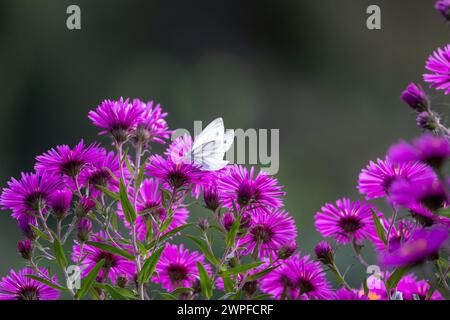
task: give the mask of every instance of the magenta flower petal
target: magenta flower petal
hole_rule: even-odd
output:
[[[430,87],[435,88],[439,90],[443,90],[446,94],[450,94],[450,43],[443,48],[438,48],[428,59],[426,63],[426,69],[432,73],[428,74],[424,74],[424,81],[430,83],[431,83]]]

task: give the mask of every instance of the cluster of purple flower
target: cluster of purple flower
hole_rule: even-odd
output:
[[[297,229],[293,218],[283,208],[284,190],[277,180],[264,172],[238,165],[229,165],[218,171],[205,170],[194,162],[175,160],[186,159],[193,143],[191,137],[183,136],[172,141],[163,155],[148,155],[151,142],[165,144],[171,133],[160,105],[135,99],[104,100],[89,116],[95,126],[102,128],[100,134],[112,137],[114,151],[108,151],[96,143],[87,145],[83,140],[74,147],[61,145],[37,157],[34,173],[21,173],[20,179],[12,178],[1,194],[0,204],[4,210],[10,210],[26,238],[18,243],[18,251],[27,262],[27,267],[17,272],[13,270],[0,281],[0,299],[40,300],[61,298],[61,293],[79,300],[88,295],[96,299],[142,299],[157,298],[178,299],[211,298],[216,295],[231,299],[262,299],[267,298],[299,300],[320,299],[353,300],[388,299],[443,299],[448,293],[447,280],[450,270],[447,258],[450,221],[448,214],[450,178],[445,175],[444,167],[450,155],[449,130],[443,126],[420,85],[411,84],[402,95],[402,100],[418,112],[418,124],[429,132],[411,143],[401,142],[391,147],[385,159],[370,163],[359,175],[358,190],[366,199],[357,202],[346,198],[324,205],[315,217],[315,228],[325,237],[335,238],[337,245],[351,245],[359,262],[368,267],[362,255],[363,241],[370,241],[378,255],[382,270],[375,281],[365,281],[357,287],[350,286],[339,270],[335,260],[336,251],[328,242],[322,241],[315,248],[315,258],[297,252]],[[430,56],[426,67],[431,73],[424,76],[424,80],[437,89],[450,93],[450,45]],[[199,203],[210,211],[208,217],[199,219],[197,224],[188,223],[192,203]],[[430,260],[436,268],[436,278],[421,280],[413,272],[413,267],[429,265]],[[174,243],[186,229],[195,227],[197,235],[185,235],[200,251],[189,251],[184,245]],[[368,201],[384,197],[392,209],[392,215],[387,217]],[[69,266],[79,268],[81,275],[81,285],[75,287],[68,272]],[[60,281],[42,264],[59,266],[65,281]],[[441,0],[435,6],[448,18],[449,1]],[[335,289],[325,276],[327,270],[336,276],[340,286]],[[221,235],[218,245],[213,246],[212,233]],[[130,150],[136,152],[133,160]],[[217,255],[218,247],[224,249]]]

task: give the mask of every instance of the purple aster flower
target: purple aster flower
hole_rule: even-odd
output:
[[[92,163],[97,160],[100,152],[100,149],[97,144],[92,144],[86,147],[82,139],[79,144],[72,149],[67,145],[62,145],[58,146],[54,149],[52,149],[42,155],[36,157],[37,163],[35,167],[37,172],[45,172],[56,175],[64,175],[73,178],[77,177],[83,168],[87,165]]]
[[[20,181],[13,178],[8,182],[8,188],[3,189],[3,192],[0,198],[0,203],[3,210],[12,210],[13,212],[12,216],[17,219],[27,215],[35,213],[40,210],[45,211],[45,208],[52,195],[56,190],[61,189],[62,184],[59,178],[55,176],[40,172],[41,173],[22,173]]]
[[[334,264],[334,261],[335,251],[328,242],[324,241],[320,241],[316,246],[314,250],[317,258],[321,262],[326,265],[330,265]]]
[[[296,241],[292,240],[291,241],[287,241],[283,244],[279,248],[277,253],[278,259],[283,259],[281,260],[287,259],[293,255],[297,249],[297,245]]]
[[[450,0],[437,0],[435,4],[435,8],[440,12],[443,17],[449,21],[450,21]]]
[[[93,225],[89,218],[82,218],[79,222],[77,228],[77,235],[78,241],[83,242],[84,242],[88,241],[92,232]]]
[[[26,275],[35,275],[35,272],[29,268],[25,268],[17,272],[11,269],[9,275],[3,277],[0,283],[0,300],[55,300],[59,298],[59,291],[51,287],[36,280],[30,278]],[[45,277],[48,277],[48,272],[45,268],[40,268],[39,276],[45,275]],[[57,284],[56,276],[53,276],[50,281]]]
[[[418,264],[426,260],[437,256],[441,247],[446,245],[448,237],[448,228],[434,228],[432,229],[422,229],[416,230],[410,238],[396,250],[380,255],[380,262],[383,266],[392,267],[412,265]]]
[[[159,189],[159,181],[152,179],[145,179],[142,183],[136,198],[136,207],[138,215],[136,221],[136,229],[139,241],[143,241],[146,239],[148,232],[147,226],[149,225],[153,226],[153,231],[157,236],[159,233],[158,226],[169,217],[166,210],[162,205],[162,195]],[[173,213],[172,220],[166,230],[162,234],[169,232],[175,228],[179,227],[187,223],[189,212],[184,205],[175,203],[172,209]],[[123,220],[126,227],[131,229],[131,226],[125,219],[121,206],[119,205],[117,213]]]
[[[206,208],[214,212],[221,206],[220,200],[220,196],[216,179],[211,179],[209,183],[203,187],[203,197]]]
[[[117,192],[119,188],[119,184],[118,180],[121,175],[120,164],[119,158],[113,151],[107,152],[103,148],[97,158],[91,165],[85,168],[81,173],[78,180],[81,185],[89,185],[92,189],[92,196],[95,197],[102,192],[97,186],[105,187],[112,191]],[[126,164],[123,162],[123,172],[125,181],[131,178],[131,174],[126,168]]]
[[[33,240],[37,237],[34,231],[31,227],[31,225],[35,227],[37,227],[37,221],[35,217],[27,214],[23,215],[18,218],[18,225],[22,232],[24,236],[28,238],[29,239]]]
[[[202,171],[196,165],[188,163],[175,163],[169,159],[165,159],[158,155],[153,155],[146,167],[148,175],[159,179],[169,186],[174,189],[188,188],[196,184],[201,184],[205,183]]]
[[[411,182],[418,182],[435,177],[433,170],[426,165],[419,162],[414,162],[396,163],[388,158],[387,157],[384,161],[378,158],[377,163],[371,161],[367,167],[361,171],[359,176],[358,187],[360,193],[366,195],[366,199],[371,199],[384,197],[389,195],[391,186],[394,181],[401,179]]]
[[[70,207],[72,199],[72,193],[69,189],[65,188],[64,189],[58,190],[55,191],[50,198],[49,204],[53,214],[59,219],[62,219],[66,214]]]
[[[408,274],[401,279],[397,285],[396,292],[401,293],[403,300],[425,300],[426,297],[431,286],[426,281],[422,280],[417,280],[417,277],[413,274]],[[437,291],[435,291],[430,298],[430,300],[443,300],[442,295]]]
[[[266,172],[260,172],[255,176],[253,165],[249,172],[245,167],[236,165],[229,167],[227,173],[222,175],[218,182],[218,186],[221,196],[221,200],[224,206],[230,209],[233,209],[232,200],[233,200],[235,204],[242,208],[246,207],[247,209],[264,207],[273,208],[278,208],[282,206],[283,202],[281,198],[285,195],[285,192],[281,191],[282,187],[278,183],[277,179],[270,177]]]
[[[332,237],[339,243],[345,244],[354,240],[358,243],[365,239],[372,239],[376,233],[372,215],[372,210],[377,210],[372,205],[359,201],[354,202],[349,199],[345,198],[337,200],[335,205],[328,203],[321,208],[321,212],[318,212],[315,216],[315,225],[317,230],[325,237]]]
[[[82,273],[82,277],[85,277],[100,260],[104,259],[104,263],[99,275],[99,279],[103,280],[107,272],[109,278],[113,283],[118,276],[126,275],[131,278],[135,273],[135,263],[121,256],[113,254],[90,245],[85,244],[81,247],[77,240],[74,245],[73,247],[72,260],[76,263],[80,261],[80,266],[83,270]],[[108,238],[103,232],[100,232],[91,236],[91,241],[94,242],[106,243]],[[124,245],[121,248],[131,253],[132,249]],[[113,242],[109,244],[114,246]]]
[[[346,288],[340,288],[342,289],[338,289],[335,293],[335,300],[367,300],[366,297],[357,290],[350,290]]]
[[[96,205],[96,203],[92,198],[85,196],[83,196],[79,201],[76,207],[75,212],[78,217],[83,217],[87,215]]]
[[[324,272],[319,263],[311,260],[308,256],[301,257],[299,253],[283,261],[280,266],[261,279],[261,290],[266,293],[274,296],[275,298],[280,299],[284,296],[288,299],[295,300],[307,300],[311,299],[324,300],[331,299],[333,296],[330,283],[326,280]]]
[[[438,225],[440,224],[444,226],[450,227],[450,218],[445,217],[435,214],[427,208],[420,204],[412,204],[408,206],[409,213],[410,212],[412,217],[424,227],[429,227],[434,225]]]
[[[167,113],[163,112],[161,107],[159,103],[155,105],[153,101],[145,103],[138,99],[133,99],[133,105],[140,105],[140,107],[136,107],[143,109],[143,112],[138,123],[133,136],[134,143],[141,143],[146,145],[150,142],[154,141],[163,144],[165,143],[164,139],[168,139],[172,132],[168,130],[168,126],[166,120],[164,119],[167,115]]]
[[[401,246],[403,242],[407,241],[411,236],[415,228],[414,222],[405,219],[399,221],[392,226],[389,236],[389,247],[388,251],[391,252],[397,250]],[[382,252],[386,251],[386,246],[382,240],[376,235],[372,240],[375,248],[378,252]],[[386,219],[380,216],[381,223],[384,228],[386,236],[387,238],[387,232],[392,221],[391,219]]]
[[[419,112],[424,111],[428,109],[428,103],[429,105],[428,99],[424,91],[421,86],[413,83],[411,83],[401,95],[401,100],[405,102],[407,104],[413,109]]]
[[[92,120],[94,125],[103,129],[105,129],[98,134],[103,135],[109,133],[113,138],[116,143],[120,144],[128,140],[128,139],[138,124],[145,110],[142,107],[139,103],[129,103],[129,99],[120,98],[118,101],[109,100],[105,100],[97,107],[95,111],[90,111],[88,117]]]
[[[412,145],[409,144],[403,141],[393,146],[389,149],[388,156],[392,161],[400,163],[412,161],[420,161],[425,163],[434,168],[440,168],[450,156],[450,143],[448,139],[439,137],[430,134],[426,134],[421,137],[413,141]]]
[[[433,73],[429,74],[424,74],[424,81],[430,83],[431,83],[430,87],[445,91],[445,95],[450,93],[450,43],[443,48],[444,49],[438,48],[428,59],[426,65],[426,69]]]
[[[414,183],[403,180],[399,180],[393,183],[390,189],[391,196],[390,199],[392,203],[409,208],[413,206],[420,205],[432,211],[437,210],[445,206],[448,202],[448,197],[444,186],[436,179],[429,179],[419,182],[414,182]]]
[[[208,273],[211,273],[211,267],[204,262],[204,256],[195,251],[191,252],[184,248],[183,244],[180,244],[178,248],[176,245],[167,244],[156,267],[157,276],[153,277],[153,282],[160,283],[163,288],[169,291],[172,291],[179,287],[192,287],[199,278],[199,275],[197,266],[197,262],[201,263],[205,268]]]
[[[286,242],[295,241],[297,235],[297,231],[294,219],[288,215],[287,211],[281,210],[275,210],[272,212],[267,212],[263,210],[256,210],[249,213],[251,221],[248,234],[238,241],[238,246],[244,248],[243,254],[251,254],[254,250],[258,251],[260,257],[265,257],[274,256],[277,252]]]
[[[434,131],[437,129],[438,125],[436,121],[436,115],[432,115],[431,113],[427,111],[428,112],[422,112],[417,115],[416,122],[419,127],[426,130]]]
[[[29,239],[25,239],[18,242],[18,246],[17,247],[20,254],[25,260],[29,260],[32,258],[33,254],[33,243]]]

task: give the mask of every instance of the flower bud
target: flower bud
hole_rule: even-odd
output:
[[[219,194],[218,193],[217,187],[213,186],[208,186],[204,188],[204,190],[203,195],[205,204],[208,209],[212,211],[216,211],[220,206]]]
[[[318,243],[315,248],[315,253],[317,257],[317,259],[323,263],[323,264],[328,265],[334,264],[334,251],[333,249],[328,242],[324,241]]]
[[[447,21],[450,21],[450,0],[439,0],[435,3],[435,7]]]
[[[226,231],[229,231],[231,228],[234,222],[234,218],[232,214],[228,212],[227,212],[223,215],[222,220],[222,225]]]
[[[64,190],[58,190],[54,193],[50,199],[50,206],[57,219],[62,219],[65,215],[70,207],[70,206],[72,199],[72,193],[71,191],[67,189],[62,189]]]
[[[296,251],[297,247],[297,243],[295,241],[291,241],[283,244],[278,250],[278,258],[284,260],[284,259],[288,259]]]
[[[401,100],[407,104],[413,109],[418,112],[426,111],[428,108],[428,103],[429,105],[428,99],[425,93],[420,85],[417,85],[413,83],[411,83],[401,95]]]
[[[18,224],[22,232],[25,237],[31,240],[35,240],[37,236],[36,235],[35,231],[31,228],[31,224],[37,225],[31,221],[30,218],[26,217],[24,218],[20,218]]]
[[[85,242],[89,240],[90,235],[92,231],[92,222],[87,218],[82,218],[79,223],[77,229],[78,229],[77,236],[78,240],[81,242]]]
[[[29,260],[32,258],[33,252],[33,246],[32,242],[28,239],[26,239],[18,242],[18,250],[21,255],[24,259]]]
[[[125,275],[118,275],[116,278],[116,284],[121,288],[125,288],[127,286],[128,282],[128,277]]]
[[[257,290],[258,285],[257,281],[251,281],[245,283],[242,289],[245,294],[246,294],[247,298],[249,298],[253,296]]]
[[[200,218],[197,223],[197,225],[202,231],[206,231],[210,226],[209,220],[206,218]]]
[[[422,128],[428,130],[433,131],[437,128],[437,124],[435,121],[434,117],[428,112],[420,112],[422,113],[418,114],[416,121],[417,125]]]
[[[88,197],[82,197],[79,202],[76,209],[76,213],[78,217],[83,217],[87,215],[95,206],[96,205],[95,201]]]

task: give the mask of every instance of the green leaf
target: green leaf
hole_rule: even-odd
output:
[[[56,236],[54,236],[53,245],[53,247],[55,254],[56,261],[62,269],[65,269],[67,266],[67,259],[64,252],[63,246],[62,246],[60,241],[59,240]]]
[[[226,239],[226,244],[228,248],[231,248],[235,242],[236,236],[239,230],[241,219],[240,215],[239,217],[236,218],[232,226],[227,234]]]
[[[168,300],[177,300],[177,297],[172,294],[168,293],[165,293],[161,292],[161,295]]]
[[[47,234],[46,234],[36,227],[31,224],[29,224],[29,225],[37,236],[39,236],[39,237],[48,241],[50,241],[50,239]]]
[[[212,283],[210,278],[206,270],[203,265],[199,262],[197,262],[197,267],[199,272],[201,289],[204,296],[209,300],[212,296]]]
[[[363,280],[363,284],[364,294],[367,298],[369,294],[369,289],[367,283],[367,278],[366,276]]]
[[[225,272],[220,275],[223,281],[224,287],[226,292],[233,292],[233,284],[229,274]]]
[[[110,253],[121,256],[129,260],[135,260],[135,256],[132,254],[118,247],[103,243],[89,241],[85,243],[96,248],[97,248]]]
[[[75,299],[80,299],[86,294],[90,291],[93,286],[94,283],[97,276],[104,264],[104,259],[102,259],[95,265],[84,279],[82,279],[81,287],[80,288],[75,295]]]
[[[442,216],[448,218],[450,218],[450,207],[446,207],[448,208],[441,209],[436,212],[437,215]]]
[[[134,223],[136,219],[136,213],[133,206],[129,200],[125,184],[124,183],[122,179],[120,182],[119,189],[120,203],[121,201],[123,211],[126,219],[129,223],[134,224]]]
[[[398,283],[409,269],[409,267],[400,267],[396,269],[395,270],[389,278],[386,283],[387,290],[389,291],[397,287]]]
[[[194,290],[193,288],[185,287],[182,287],[178,288],[172,291],[171,294],[175,296],[176,295],[183,293],[189,292],[193,292]]]
[[[120,201],[120,197],[119,194],[116,193],[103,186],[100,185],[96,185],[95,188],[102,191],[104,193],[111,198],[117,201]]]
[[[386,245],[388,244],[385,233],[385,230],[380,220],[374,211],[372,209],[372,214],[373,220],[375,224],[377,234],[380,240]]]
[[[39,277],[35,275],[28,274],[27,277],[35,280],[47,285],[48,286],[61,291],[68,291],[68,289],[64,287],[58,285],[46,279]]]
[[[175,235],[183,230],[188,227],[192,226],[193,224],[194,223],[189,223],[176,228],[175,228],[168,232],[164,234],[160,237],[158,242],[161,243],[167,239]],[[147,250],[149,250],[156,245],[156,240],[154,240],[146,246]]]
[[[165,247],[161,247],[152,254],[145,262],[138,277],[138,281],[141,283],[147,283],[150,279],[153,274],[157,264],[159,260],[163,250],[165,249]]]
[[[214,266],[218,266],[219,265],[219,261],[214,255],[206,244],[202,241],[194,236],[190,235],[184,235],[193,241],[200,249],[205,255],[205,256]]]
[[[231,199],[233,210],[234,217],[237,218],[238,216],[238,211],[235,201],[232,199]]]
[[[108,284],[96,283],[95,282],[95,286],[109,293],[111,297],[111,298],[115,300],[119,300],[136,299],[138,298],[134,292],[130,290],[125,288],[115,287]]]
[[[251,300],[269,300],[273,299],[273,296],[269,294],[261,294],[263,295],[259,295],[251,298]]]
[[[167,229],[170,225],[173,220],[173,216],[174,216],[173,212],[169,212],[169,214],[167,218],[163,221],[163,223],[159,229],[160,232],[163,232],[167,230]]]
[[[240,274],[245,272],[256,268],[262,265],[265,262],[259,261],[258,262],[254,262],[249,264],[237,266],[237,267],[224,271],[225,272],[231,275],[235,275]]]
[[[258,280],[259,279],[268,274],[275,269],[278,268],[279,265],[271,267],[265,269],[261,271],[251,275],[247,277],[247,281],[249,282]]]
[[[134,170],[131,165],[131,163],[129,159],[129,157],[125,157],[125,161],[127,169],[132,177],[133,175],[134,177]]]
[[[106,170],[115,181],[119,182],[120,179],[107,167],[106,166],[102,168],[102,169]]]
[[[144,179],[145,166],[145,162],[144,161],[139,170],[138,176],[136,180],[136,185],[138,189],[141,185]]]

